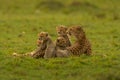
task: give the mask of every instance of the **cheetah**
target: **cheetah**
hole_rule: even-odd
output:
[[[52,40],[48,34],[47,32],[42,32],[38,34],[39,38],[39,40],[37,40],[37,44],[38,48],[32,52],[24,54],[20,55],[22,54],[13,53],[13,56],[23,57],[24,56],[30,56],[34,58],[38,58],[36,59],[41,58],[51,58],[55,56],[55,45],[52,41]]]
[[[58,37],[56,41],[56,57],[69,57],[70,55],[68,51],[66,49],[66,45],[65,44],[67,43],[65,38],[63,37]]]
[[[56,29],[58,36],[59,37],[64,37],[66,41],[66,44],[63,44],[67,46],[66,47],[72,46],[71,45],[71,43],[68,36],[66,32],[67,31],[67,27],[63,26],[65,25],[59,25],[61,26],[57,26]]]
[[[46,47],[42,49],[46,50],[45,51],[44,56],[42,57],[47,58],[51,58],[55,57],[55,53],[56,49],[55,51],[55,45],[50,36],[47,32],[41,32],[39,35],[39,40],[43,40],[44,45],[41,45]]]
[[[41,32],[39,35],[39,40],[41,41],[43,41],[43,43],[40,48],[37,49],[36,53],[34,53],[35,55],[35,59],[37,56],[38,58],[41,57],[46,58],[50,58],[55,57],[55,45],[52,40],[50,36],[49,36],[47,32]],[[39,41],[38,42],[38,47],[39,45]],[[33,55],[33,56],[34,56],[34,55]]]
[[[86,37],[85,33],[81,26],[74,26],[70,27],[67,31],[67,34],[71,36],[74,36],[76,39],[75,43],[71,46],[66,48],[68,49],[66,50],[70,51],[73,55],[81,55],[82,54],[91,55],[92,51],[91,49],[91,45],[89,41]]]

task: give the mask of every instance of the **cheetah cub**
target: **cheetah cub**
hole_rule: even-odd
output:
[[[55,51],[55,45],[50,36],[47,32],[41,32],[39,36],[39,38],[41,41],[42,39],[45,47],[44,59],[45,58],[51,58],[55,57],[55,53],[56,49]]]
[[[66,47],[68,48],[66,49],[72,53],[74,54],[72,55],[81,55],[82,53],[87,55],[91,55],[92,51],[91,49],[91,45],[89,41],[86,37],[85,33],[81,26],[74,26],[70,27],[67,31],[68,35],[73,36],[77,39],[76,40],[74,44],[70,47]]]
[[[68,36],[66,32],[67,31],[67,27],[63,25],[59,25],[61,26],[57,26],[56,29],[58,36],[58,37],[62,37],[65,38],[66,42],[67,43],[63,45],[67,45],[65,46],[67,47],[71,46],[71,43]]]
[[[65,38],[61,37],[58,37],[56,41],[56,57],[69,57],[70,55],[68,51],[66,49],[66,45],[65,44],[67,43]]]

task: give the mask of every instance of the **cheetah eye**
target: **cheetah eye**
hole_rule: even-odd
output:
[[[59,39],[56,41],[59,42]]]
[[[40,37],[39,40],[42,40],[42,37]]]
[[[57,33],[60,34],[60,32]]]

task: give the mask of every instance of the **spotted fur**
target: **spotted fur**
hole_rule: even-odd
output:
[[[70,56],[67,54],[67,50],[63,50],[66,48],[66,45],[63,44],[66,44],[66,40],[62,37],[58,37],[56,41],[56,44],[53,42],[50,36],[51,35],[47,35],[49,34],[45,32],[43,34],[43,32],[39,34],[39,39],[37,43],[39,48],[38,49],[34,55],[32,55],[36,58],[38,58],[42,56],[42,57],[47,58],[62,57],[66,57]],[[40,46],[42,47],[39,47],[41,39],[43,41],[42,44],[45,44]],[[45,45],[46,47],[43,46]]]
[[[68,51],[66,49],[66,44],[65,46],[66,42],[66,39],[63,37],[58,37],[56,41],[56,57],[69,57],[70,55]]]
[[[37,41],[37,45],[38,47],[34,52],[32,56],[34,58],[43,58],[44,57],[46,48],[47,48],[46,39],[45,39],[48,35],[48,33],[44,32],[42,32],[38,34],[39,39]]]
[[[67,32],[70,36],[74,36],[76,39],[75,43],[70,47],[67,47],[68,52],[69,51],[74,55],[80,55],[84,53],[84,54],[91,55],[92,51],[91,53],[91,45],[89,41],[86,37],[85,33],[81,26],[74,26],[70,27],[67,31]]]
[[[52,58],[56,57],[56,47],[50,36],[48,35],[44,41],[46,41],[46,47],[47,45],[45,52],[44,58]]]
[[[65,38],[66,42],[67,43],[63,45],[67,45],[65,46],[67,47],[71,46],[71,43],[68,36],[67,35],[66,30],[67,32],[67,27],[63,26],[65,25],[59,25],[61,26],[57,26],[56,28],[58,36],[61,37]]]
[[[65,44],[67,43],[65,38],[63,37],[58,37],[56,41],[56,48],[63,50],[67,49],[66,48],[66,45]]]

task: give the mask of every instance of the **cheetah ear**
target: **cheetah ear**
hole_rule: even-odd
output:
[[[79,30],[82,30],[81,26],[79,26],[75,29]]]

